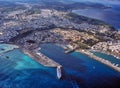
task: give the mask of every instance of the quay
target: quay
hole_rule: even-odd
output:
[[[49,67],[55,67],[56,69],[56,74],[58,79],[61,79],[62,77],[62,65],[61,65],[58,63],[52,60],[37,50],[41,49],[40,48],[32,51],[30,50],[26,50],[22,49],[23,52],[27,55],[31,57],[44,66]]]
[[[119,66],[114,64],[113,62],[113,64],[109,61],[102,58],[96,56],[90,52],[89,51],[81,50],[76,50],[76,51],[84,54],[87,55],[92,58],[110,67],[119,72],[120,72],[120,67]]]
[[[73,50],[75,49],[68,49],[70,50],[65,50],[65,53],[67,54],[75,51]]]
[[[73,49],[69,48],[65,50],[65,54],[67,54],[73,52],[78,49],[77,47]]]
[[[23,48],[16,45],[8,44],[0,44],[0,55],[11,51],[18,48],[25,54],[31,57],[36,60],[36,61],[44,66],[49,67],[55,67],[57,71],[56,72],[57,78],[60,79],[61,79],[62,75],[62,69],[61,71],[62,67],[62,66],[56,62],[52,60],[40,52],[38,51],[42,48],[32,49],[34,50],[23,49]],[[5,58],[10,58],[8,56]]]
[[[63,67],[61,65],[54,61],[49,58],[40,52],[35,50],[28,50],[22,49],[23,52],[29,56],[33,58],[38,62],[44,66],[51,67],[55,67],[60,66]]]
[[[63,49],[65,50],[64,53],[67,54],[75,51],[77,48],[73,48],[71,45],[66,45],[66,47],[65,45]]]

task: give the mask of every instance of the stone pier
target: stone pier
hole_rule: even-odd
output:
[[[54,61],[46,56],[40,52],[36,50],[31,50],[33,51],[29,50],[26,50],[22,49],[23,52],[34,59],[38,62],[44,66],[51,67],[56,67],[61,66],[62,67],[60,64]]]

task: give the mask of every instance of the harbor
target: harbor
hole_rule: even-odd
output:
[[[64,84],[70,85],[70,83],[66,81],[62,81],[62,79],[60,83],[58,77],[57,79],[56,68],[52,67],[48,67],[44,66],[32,58],[25,54],[19,49],[15,49],[13,50],[9,52],[4,53],[4,56],[9,56],[9,59],[5,58],[4,59],[1,55],[0,58],[0,73],[2,76],[0,78],[0,86],[2,86],[4,88],[31,88],[31,86],[34,86],[36,88],[39,86],[42,86],[44,88],[50,86],[58,85],[59,82],[60,87],[65,87],[61,85]],[[28,85],[31,84],[33,85]]]
[[[58,63],[54,61],[40,52],[39,53],[39,49],[35,49],[34,51],[23,50],[22,48],[22,51],[27,55],[31,57],[41,64],[46,67],[55,67],[56,69],[56,75],[58,79],[61,79],[62,77],[62,71],[61,68],[62,70],[62,65],[61,65]],[[33,54],[33,52],[34,52],[34,53]]]
[[[28,50],[28,51],[20,49],[15,49],[9,52],[4,53],[4,56],[9,56],[9,59],[7,59],[0,57],[0,62],[1,60],[0,66],[1,64],[0,71],[5,74],[0,79],[1,81],[2,79],[5,84],[5,78],[8,79],[12,79],[9,81],[12,81],[12,85],[11,83],[7,81],[10,87],[14,88],[13,86],[14,83],[20,80],[22,80],[22,84],[25,83],[23,86],[24,86],[24,88],[28,85],[25,84],[32,82],[30,83],[34,83],[35,82],[34,86],[38,85],[41,86],[45,87],[47,86],[51,87],[55,86],[59,88],[64,88],[67,86],[68,88],[72,88],[75,86],[81,86],[83,87],[91,82],[90,88],[96,87],[99,85],[99,86],[104,87],[102,84],[108,84],[108,87],[111,83],[111,81],[117,82],[116,80],[118,80],[119,81],[116,77],[114,81],[107,78],[108,76],[113,77],[115,76],[120,77],[119,73],[118,72],[103,64],[93,59],[91,59],[84,54],[73,52],[66,54],[64,53],[64,49],[58,46],[51,44],[46,44],[44,48],[44,46],[42,46],[34,51],[32,51]],[[106,81],[101,82],[101,84],[100,86],[99,84],[99,80],[98,77],[99,77],[105,80]],[[118,85],[115,83],[112,85],[116,87]],[[93,81],[96,85],[92,85]],[[20,83],[16,83],[21,86],[22,86]],[[14,85],[16,88],[17,88],[17,85]],[[38,57],[37,58],[35,57],[34,56],[34,55]],[[1,84],[3,82],[0,82],[0,86]],[[54,63],[55,64],[49,64],[52,63]],[[50,61],[50,63],[49,62],[46,61]],[[8,77],[5,76],[8,75]],[[81,83],[82,80],[82,85]],[[99,72],[99,76],[98,75]],[[36,78],[37,76],[37,80]],[[86,78],[87,76],[87,80]],[[91,78],[92,76],[92,80]],[[24,79],[24,83],[23,81]]]
[[[82,50],[78,50],[76,51],[87,55],[93,59],[94,59],[110,67],[119,72],[120,72],[120,66],[119,68],[118,64],[111,63],[110,61],[104,59],[94,55],[94,54],[88,51]]]
[[[0,0],[0,88],[120,88],[120,16],[120,0],[105,0],[101,1],[97,0]]]
[[[66,54],[64,53],[64,49],[56,45],[52,44],[45,44],[41,45],[41,47],[40,52],[47,56],[48,57],[52,59],[56,62],[60,63],[62,65],[64,73],[62,75],[62,80],[66,79],[71,80],[72,80],[72,83],[75,87],[75,84],[78,88],[79,85],[83,88],[85,87],[83,86],[81,82],[85,83],[85,85],[90,84],[92,84],[86,87],[85,88],[89,87],[87,88],[97,88],[99,84],[99,86],[99,88],[104,88],[111,87],[111,81],[112,82],[114,86],[114,87],[112,86],[113,88],[117,85],[118,84],[114,85],[115,81],[114,79],[114,83],[113,80],[117,73],[120,75],[118,71],[113,69],[113,68],[106,65],[90,57],[85,54],[83,54],[79,52],[73,52]],[[99,82],[101,81],[99,80],[105,80],[100,82],[102,83],[100,85]],[[118,76],[117,76],[118,78],[120,77]],[[117,79],[115,77],[116,81]],[[104,86],[108,85],[107,86],[107,87]],[[73,88],[72,86],[71,88]]]
[[[39,52],[40,48],[33,50],[34,51],[23,49],[21,48],[20,50],[25,54],[31,57],[33,57],[31,58],[35,60],[44,66],[47,67],[55,67],[56,68],[56,72],[58,79],[61,79],[62,75],[61,69],[62,67],[60,64],[54,61],[43,54]],[[0,54],[3,55],[5,53],[12,51],[16,49],[19,49],[19,46],[15,45],[7,44],[0,44]],[[11,58],[8,56],[4,57],[7,58]]]
[[[51,67],[55,67],[60,66],[60,65],[52,60],[51,60],[47,57],[41,53],[34,53],[30,51],[24,50],[23,51],[23,52],[34,59],[40,63],[44,66]]]
[[[40,53],[38,49],[32,50],[28,50],[22,49],[23,52],[37,61],[44,66],[51,67],[53,67],[62,66],[56,62],[52,60],[46,56],[44,54]],[[34,52],[34,53],[33,54],[33,52]]]

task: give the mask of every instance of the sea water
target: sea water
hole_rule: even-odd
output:
[[[111,63],[118,64],[119,67],[120,65],[120,58],[117,58],[111,55],[108,55],[104,53],[98,52],[92,52],[93,54],[97,56],[106,60],[110,61]]]
[[[120,29],[120,4],[116,5],[111,5],[111,8],[104,9],[103,7],[103,9],[91,8],[81,9],[77,10],[73,10],[73,14],[74,13],[84,16],[91,18],[97,19],[105,22],[111,25],[117,29],[120,30],[119,27]]]
[[[57,78],[56,73],[56,68],[45,67],[30,57],[29,57],[22,52],[18,49],[2,54],[0,57],[0,88],[58,88],[56,87],[63,88],[68,88],[66,87],[72,88],[72,84],[69,81],[65,80],[61,80],[61,81]],[[7,56],[8,58],[5,57]]]
[[[76,52],[71,53],[67,54],[64,53],[64,49],[56,45],[52,44],[43,44],[42,46],[41,44],[41,48],[40,52],[41,52],[50,58],[59,63],[63,66],[62,75],[62,79],[60,80],[57,78],[56,73],[56,68],[54,68],[46,67],[37,62],[32,58],[24,54],[21,50],[17,49],[14,50],[0,55],[0,87],[3,88],[112,88],[119,88],[120,86],[119,84],[120,80],[120,73],[105,65],[83,54]]]
[[[41,50],[39,51],[46,55],[50,58],[59,63],[63,66],[64,72],[64,78],[62,79],[67,79],[72,82],[74,86],[78,86],[73,88],[76,88],[78,87],[83,88],[112,88],[110,87],[114,88],[118,88],[120,87],[119,83],[120,79],[120,73],[105,65],[83,54],[76,52],[71,53],[67,54],[64,53],[64,50],[60,47],[56,45],[52,44],[45,44],[41,45]]]

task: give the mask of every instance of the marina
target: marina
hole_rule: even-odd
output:
[[[112,64],[117,65],[120,67],[120,58],[118,57],[112,56],[112,55],[99,52],[91,51],[93,54],[106,60],[110,61]]]
[[[22,50],[25,54],[31,57],[41,64],[46,67],[55,67],[57,71],[56,73],[57,75],[55,76],[59,79],[63,78],[62,77],[62,73],[61,70],[62,66],[56,62],[46,56],[38,51],[35,50],[35,51]],[[33,52],[35,53],[32,53]]]
[[[20,87],[24,88],[29,87],[29,88],[33,87],[34,86],[35,88],[39,88],[39,86],[42,86],[43,88],[47,87],[51,87],[56,86],[59,84],[60,87],[65,87],[64,84],[70,85],[69,86],[69,88],[72,88],[72,86],[70,82],[66,80],[63,80],[59,81],[60,77],[61,79],[62,74],[60,73],[61,71],[61,66],[58,66],[58,70],[59,71],[55,71],[57,70],[57,67],[56,67],[52,65],[52,67],[48,66],[45,66],[41,64],[37,61],[36,62],[35,58],[30,57],[26,54],[24,53],[19,49],[15,49],[8,52],[5,52],[2,57],[0,55],[0,77],[1,75],[0,80],[0,88],[1,86],[5,88],[6,88],[10,87],[8,88],[22,88]],[[9,56],[9,59],[6,59],[3,57],[8,56]],[[32,82],[32,86],[31,85]]]
[[[44,66],[50,67],[54,67],[61,66],[61,65],[54,61],[49,58],[43,54],[37,51],[38,52],[34,51],[22,50],[25,54],[33,58],[38,62]],[[33,52],[34,52],[34,53],[33,54]]]
[[[101,87],[101,88],[108,88],[108,87],[113,87],[110,85],[111,84],[111,81],[113,83],[114,87],[116,86],[117,87],[119,86],[119,83],[115,82],[115,80],[118,80],[119,79],[119,76],[120,75],[119,72],[117,70],[115,70],[111,67],[104,64],[99,61],[95,60],[93,58],[88,57],[86,54],[83,54],[79,52],[72,52],[72,53],[68,53],[68,54],[66,54],[64,53],[64,49],[62,49],[62,48],[53,44],[43,44],[43,45],[41,45],[41,49],[40,52],[42,52],[44,55],[48,56],[48,57],[61,64],[63,68],[63,72],[64,72],[63,76],[62,76],[63,78],[62,78],[64,80],[64,79],[68,79],[71,80],[74,86],[76,85],[76,86],[81,86],[82,88],[84,88],[84,87],[87,88],[88,86],[84,86],[89,84],[89,88],[97,88],[97,86]],[[101,84],[99,84],[99,80],[104,80],[104,81],[101,81]],[[114,82],[113,82],[113,79],[114,77],[117,77],[118,79],[115,78]],[[112,78],[112,80],[110,80]],[[116,84],[114,85],[114,83]],[[53,50],[51,51],[51,50]],[[100,74],[98,75],[98,74]],[[108,77],[110,77],[108,78]],[[82,81],[82,83],[81,82]],[[84,84],[84,83],[86,83]],[[57,56],[56,56],[57,55]],[[113,78],[112,78],[113,77]],[[81,79],[82,79],[82,80]],[[81,81],[80,80],[81,80]],[[83,83],[83,84],[82,84]],[[116,85],[117,85],[117,86]]]
[[[119,82],[120,75],[118,72],[107,66],[86,56],[86,55],[76,52],[74,52],[66,54],[64,53],[64,49],[56,45],[52,44],[45,44],[40,46],[39,52],[42,53],[42,57],[44,55],[46,55],[44,56],[53,59],[51,60],[60,64],[53,65],[49,64],[48,65],[50,66],[43,65],[46,63],[40,63],[41,61],[40,62],[28,54],[24,53],[20,50],[19,49],[15,49],[11,51],[4,53],[4,56],[9,56],[9,59],[5,59],[2,57],[0,57],[0,61],[3,63],[0,63],[1,67],[0,68],[0,74],[4,74],[0,80],[0,85],[4,86],[8,83],[10,88],[16,88],[17,85],[24,88],[32,86],[29,84],[32,83],[34,84],[32,85],[37,87],[38,85],[44,87],[51,87],[55,86],[58,88],[64,87],[65,88],[70,87],[68,88],[73,88],[74,86],[78,87],[81,86],[86,88],[89,86],[85,86],[89,84],[90,84],[89,88],[97,87],[98,85],[101,87],[105,87],[106,85],[103,84],[107,84],[107,88],[108,87],[111,87],[111,83],[112,81],[114,87],[117,86],[119,86],[118,82]],[[99,84],[99,77],[104,81]],[[40,53],[39,60],[41,56],[41,54]],[[95,84],[97,85],[93,85],[93,81]],[[15,83],[14,87],[13,86],[14,82]],[[99,72],[99,76],[97,75]],[[111,78],[112,80],[108,79]],[[105,70],[105,72],[102,71]],[[10,81],[8,80],[9,78],[10,80]],[[15,82],[19,81],[18,82],[18,83]],[[20,81],[23,80],[25,81]],[[52,52],[51,50],[52,48]],[[36,78],[37,76],[37,80]],[[59,83],[59,87],[58,85]]]
[[[87,55],[92,58],[110,67],[119,72],[120,72],[120,69],[119,64],[115,64],[111,62],[108,60],[104,59],[105,55],[105,53],[103,57],[97,56],[97,55],[92,53],[88,51],[79,50],[77,51]],[[107,58],[109,58],[108,55]]]

